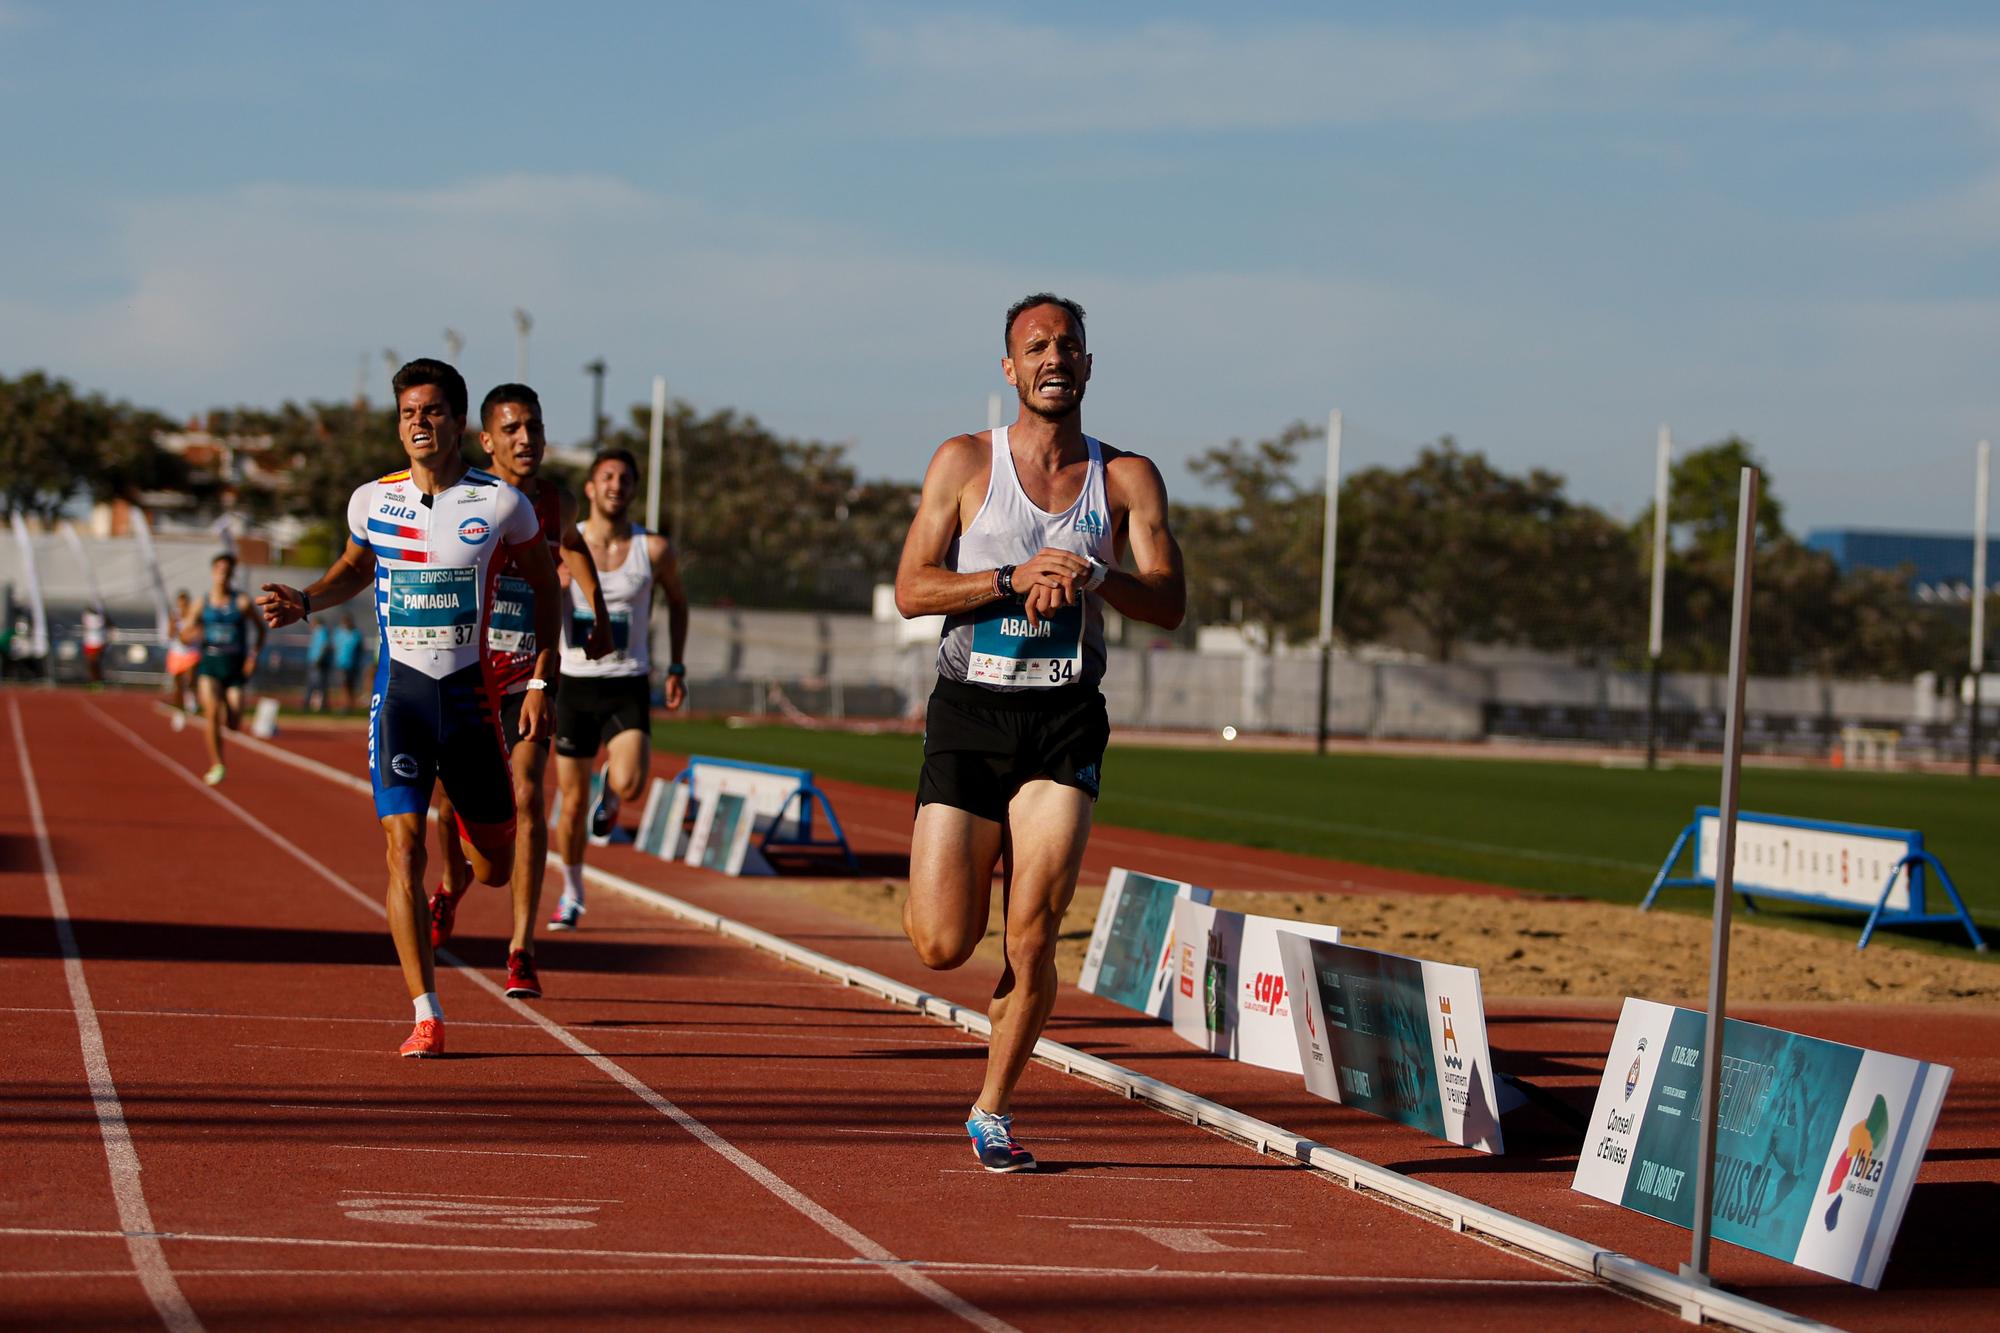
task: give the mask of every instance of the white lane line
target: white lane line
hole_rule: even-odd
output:
[[[317,1046],[304,1046],[288,1044],[268,1044],[232,1043],[232,1048],[258,1050],[294,1052],[336,1053],[378,1058],[388,1056],[388,1052],[381,1048],[333,1048]]]
[[[946,1260],[904,1260],[909,1267],[932,1272],[987,1276],[1259,1282],[1360,1286],[1472,1287],[1602,1292],[1598,1284],[1561,1278],[1456,1277],[1174,1269],[1153,1265],[1142,1268]],[[500,1245],[436,1244],[425,1241],[424,1251],[476,1255],[540,1256],[573,1259],[631,1260],[654,1265],[689,1263],[715,1265],[718,1272],[763,1271],[792,1273],[876,1275],[876,1264],[864,1258],[816,1257],[770,1254],[623,1250]],[[166,1237],[179,1244],[205,1244],[408,1251],[410,1242],[169,1232]],[[118,1239],[121,1232],[53,1228],[0,1228],[0,1234],[85,1239]],[[554,1271],[586,1272],[596,1277],[649,1270],[615,1263],[587,1268],[572,1265]],[[465,1270],[436,1267],[410,1271],[427,1276],[448,1276]],[[348,1270],[361,1278],[384,1271],[371,1268]],[[185,1276],[223,1270],[183,1270]],[[747,1270],[734,1265],[762,1265],[762,1270]],[[306,1276],[328,1270],[296,1270]],[[526,1271],[511,1265],[503,1272]],[[678,1267],[662,1271],[689,1271]]]
[[[957,1317],[989,1333],[1017,1333],[1013,1326],[976,1306],[925,1275],[911,1270],[903,1260],[809,1197],[561,1025],[521,1003],[507,998],[502,987],[476,970],[459,963],[448,949],[438,954],[462,976],[535,1025],[743,1172],[760,1186],[897,1281]],[[85,705],[105,725],[198,792],[211,798],[264,838],[375,915],[386,917],[385,907],[215,788],[209,787],[159,749],[94,704]],[[260,752],[272,752],[278,747],[258,746]]]
[[[296,1109],[356,1112],[371,1114],[387,1114],[490,1118],[517,1118],[511,1113],[503,1113],[364,1106],[356,1104],[315,1104],[269,1103],[271,1109]],[[487,1196],[492,1197],[534,1197],[530,1196]]]
[[[298,1022],[314,1024],[362,1024],[399,1028],[403,1020],[359,1017],[230,1013],[202,1010],[148,1009],[98,1009],[99,1016],[120,1016],[215,1019],[236,1022],[251,1021]],[[516,1022],[478,1021],[453,1019],[454,1028],[474,1027],[483,1028],[527,1029],[533,1025]],[[0,1006],[0,1013],[67,1013],[71,1011],[49,1007]]]
[[[588,1154],[554,1153],[515,1151],[401,1147],[341,1144],[327,1145],[334,1150],[366,1151],[490,1156],[589,1160]]]
[[[104,1146],[116,1210],[133,1266],[162,1323],[174,1333],[202,1333],[203,1327],[177,1283],[156,1235],[140,1180],[141,1167],[112,1075],[100,1025],[92,1001],[48,830],[17,701],[10,696],[8,706],[18,760],[77,1027],[84,1067]]]

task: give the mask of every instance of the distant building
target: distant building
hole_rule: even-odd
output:
[[[1908,568],[1912,593],[1920,601],[1970,601],[1973,572],[1973,540],[1970,534],[1959,535],[1863,529],[1812,530],[1806,538],[1806,546],[1829,554],[1844,574],[1859,567],[1894,572]],[[1986,570],[1989,588],[2000,587],[2000,541],[1988,538]]]

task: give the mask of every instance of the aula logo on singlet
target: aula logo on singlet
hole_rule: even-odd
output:
[[[1103,517],[1094,510],[1086,512],[1075,521],[1076,530],[1088,537],[1099,538],[1105,534],[1107,526]]]

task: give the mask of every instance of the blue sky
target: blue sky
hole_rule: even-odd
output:
[[[535,314],[529,369],[560,440],[587,433],[587,359],[606,357],[612,406],[643,401],[656,372],[698,407],[750,410],[784,433],[848,442],[866,474],[913,478],[944,435],[981,426],[998,374],[1000,311],[1022,291],[1053,286],[1087,305],[1097,369],[1085,416],[1092,432],[1158,457],[1176,493],[1195,493],[1183,461],[1207,446],[1344,409],[1350,466],[1402,462],[1445,431],[1512,468],[1563,472],[1577,495],[1629,516],[1647,499],[1655,425],[1694,445],[1736,430],[1757,444],[1794,528],[1882,524],[1968,530],[1973,441],[2000,428],[2000,18],[1980,7],[1805,5],[1757,8],[1537,6],[1096,5],[1033,12],[941,4],[529,5],[76,5],[0,0],[0,374],[37,366],[168,411],[350,394],[364,352],[377,400],[386,395],[380,352],[438,354],[446,325],[463,331],[473,392],[513,373],[512,308]]]

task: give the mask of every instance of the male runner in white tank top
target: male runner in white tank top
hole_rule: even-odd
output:
[[[564,889],[547,927],[552,930],[573,930],[584,907],[583,873],[588,776],[600,749],[607,753],[601,800],[589,812],[590,832],[600,838],[609,834],[621,802],[633,800],[645,789],[650,766],[650,612],[656,589],[668,603],[671,656],[665,672],[664,699],[669,710],[679,708],[685,699],[684,655],[689,609],[670,542],[630,520],[629,511],[640,481],[635,457],[624,449],[609,449],[593,458],[585,488],[589,516],[577,525],[594,560],[610,624],[612,652],[593,660],[583,643],[594,632],[594,612],[573,599],[563,625],[562,690],[557,699],[555,746],[562,807],[553,838],[563,864]]]
[[[930,463],[896,577],[897,606],[902,615],[946,614],[937,688],[929,703],[904,928],[926,966],[949,970],[969,960],[988,927],[992,873],[1005,855],[1003,906],[1006,967],[989,1010],[993,1027],[984,1083],[966,1125],[981,1164],[997,1173],[1034,1169],[1034,1159],[1012,1136],[1011,1095],[1047,1020],[1056,992],[1055,949],[1086,846],[1109,728],[1099,684],[1106,667],[1100,599],[1129,618],[1173,629],[1185,615],[1185,584],[1161,475],[1149,460],[1085,436],[1079,410],[1091,369],[1081,308],[1073,301],[1038,292],[1007,311],[1003,371],[1021,407],[1012,427],[947,439]],[[1132,573],[1118,568],[1120,552],[1130,554]]]

